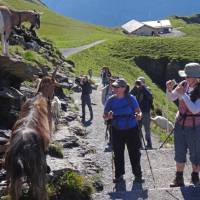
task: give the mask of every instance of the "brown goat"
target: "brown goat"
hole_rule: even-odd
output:
[[[50,101],[53,97],[54,89],[57,83],[54,78],[56,70],[52,76],[47,76],[42,79],[39,88],[37,95],[33,98],[26,101],[22,107],[19,117],[14,126],[12,132],[9,146],[6,155],[5,164],[7,172],[7,180],[10,184],[9,188],[9,192],[12,200],[19,200],[22,193],[22,188],[23,178],[26,178],[31,194],[31,198],[34,200],[47,200],[48,196],[46,190],[46,174],[47,168],[46,157],[46,153],[48,150],[52,128],[52,122],[51,105]]]
[[[8,39],[12,30],[14,26],[19,26],[24,22],[30,22],[31,24],[30,30],[31,28],[32,30],[35,26],[38,30],[40,27],[40,13],[39,13],[35,11],[28,11],[12,10],[5,6],[0,6],[0,32],[1,36],[2,46],[3,55],[7,55],[9,54],[8,45]]]

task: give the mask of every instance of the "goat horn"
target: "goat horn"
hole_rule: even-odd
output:
[[[58,65],[52,74],[52,78],[55,79],[56,74],[59,67]]]

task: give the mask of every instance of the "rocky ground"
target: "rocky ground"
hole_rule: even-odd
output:
[[[126,172],[125,181],[121,183],[116,185],[112,183],[112,176],[111,153],[104,151],[106,143],[104,138],[105,136],[105,128],[104,123],[102,117],[103,106],[101,104],[101,88],[99,79],[95,79],[99,86],[97,90],[93,90],[92,99],[93,106],[94,112],[94,118],[93,122],[85,125],[85,128],[88,133],[86,137],[87,143],[96,148],[96,154],[94,154],[92,160],[96,162],[103,170],[101,173],[102,179],[104,186],[104,190],[100,192],[93,195],[93,199],[98,200],[108,200],[112,199],[119,200],[140,200],[144,199],[155,200],[175,200],[173,199],[200,200],[200,188],[189,185],[190,180],[191,167],[189,163],[187,163],[185,173],[185,182],[189,184],[187,187],[172,189],[168,187],[170,183],[174,177],[175,169],[175,164],[173,159],[174,155],[174,151],[173,148],[165,148],[158,150],[155,148],[158,148],[160,143],[157,137],[153,136],[153,144],[155,149],[151,150],[148,151],[155,179],[155,186],[154,184],[145,151],[142,149],[142,164],[143,176],[146,181],[142,184],[136,184],[133,182],[134,178],[132,174],[130,165],[126,151]],[[76,93],[72,96],[74,96],[75,101],[80,108],[80,93]]]

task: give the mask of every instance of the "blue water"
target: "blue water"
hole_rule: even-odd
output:
[[[187,15],[191,15],[196,13],[200,13],[200,0],[42,0],[46,5],[55,11],[67,16],[83,21],[95,24],[107,26],[119,26],[132,19],[142,20],[140,21],[162,19],[168,16],[177,15],[185,16]]]

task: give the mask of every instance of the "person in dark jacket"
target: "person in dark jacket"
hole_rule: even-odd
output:
[[[92,121],[93,117],[93,112],[92,108],[90,95],[92,92],[92,87],[89,81],[88,82],[88,77],[86,76],[84,76],[80,78],[80,84],[79,84],[82,89],[81,99],[82,105],[82,121],[84,124],[85,120],[85,107],[87,104],[90,113],[90,117],[89,121]]]
[[[147,147],[148,149],[152,149],[151,131],[150,128],[151,115],[150,113],[151,109],[154,110],[153,103],[153,97],[151,92],[149,88],[145,85],[145,81],[144,77],[140,77],[136,80],[134,88],[130,91],[130,95],[131,94],[135,96],[138,102],[143,115],[141,123],[144,127],[145,133],[145,138],[147,143]]]

